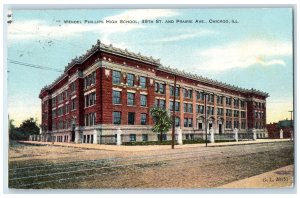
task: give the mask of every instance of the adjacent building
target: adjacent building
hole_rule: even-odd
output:
[[[153,120],[150,114],[150,109],[156,106],[165,108],[172,113],[173,107],[173,99],[175,93],[175,125],[182,130],[184,139],[192,139],[202,137],[206,130],[213,129],[214,133],[219,135],[232,133],[233,129],[238,129],[240,133],[247,133],[255,130],[258,137],[267,137],[266,122],[266,103],[267,93],[252,89],[245,89],[223,83],[200,76],[164,66],[156,59],[117,48],[110,45],[105,45],[99,41],[83,55],[72,60],[65,68],[64,73],[51,84],[42,89],[39,96],[42,102],[42,129],[45,140],[50,141],[103,144],[104,143],[113,143],[117,129],[121,129],[123,141],[157,141],[158,136],[151,131]],[[162,138],[169,140],[171,131]],[[177,87],[174,87],[175,75]]]
[[[274,139],[279,139],[280,137],[280,130],[282,130],[283,134],[283,138],[291,138],[293,135],[293,121],[291,120],[285,119],[287,120],[281,120],[277,123],[271,123],[266,125],[266,126],[268,133],[268,137]]]

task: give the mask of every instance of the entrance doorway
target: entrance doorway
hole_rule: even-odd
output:
[[[219,134],[222,134],[222,124],[219,124]]]
[[[75,126],[73,123],[72,128],[71,141],[74,142],[75,142]]]
[[[202,128],[202,123],[198,123],[198,128],[199,130],[204,128]]]

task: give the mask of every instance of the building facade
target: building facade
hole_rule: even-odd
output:
[[[238,129],[241,134],[255,130],[259,137],[266,137],[266,99],[269,94],[253,89],[244,89],[161,65],[160,60],[116,48],[111,45],[105,45],[99,41],[85,54],[72,60],[65,69],[64,73],[51,84],[42,89],[39,96],[42,102],[42,129],[45,140],[50,141],[85,143],[113,143],[117,129],[121,129],[123,141],[157,141],[158,137],[151,130],[154,123],[149,110],[156,106],[162,107],[173,113],[173,100],[175,92],[175,125],[182,130],[184,139],[192,139],[203,136],[207,130],[213,129],[214,133],[219,135],[232,133],[233,129]],[[163,139],[170,139],[171,130]],[[176,89],[173,85],[176,77]]]

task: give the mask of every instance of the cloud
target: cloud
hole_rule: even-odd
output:
[[[98,33],[108,39],[110,34],[128,32],[137,29],[141,28],[145,28],[145,26],[139,23],[125,23],[109,24],[105,23],[101,24],[83,24],[85,23],[77,24],[51,24],[47,21],[35,20],[31,20],[27,21],[15,21],[8,26],[8,38],[10,42],[23,40],[42,39],[57,38],[61,38],[73,36],[79,36],[83,33],[90,32]],[[129,10],[117,15],[110,16],[103,19],[104,21],[109,20],[135,20],[139,21],[143,19],[153,19],[163,17],[169,17],[174,16],[179,14],[172,10],[167,10],[151,9],[147,10],[143,9],[139,9],[137,10]]]
[[[286,64],[283,58],[288,56],[292,56],[292,42],[271,40],[252,39],[238,42],[234,42],[206,49],[202,49],[195,54],[199,57],[199,64],[197,64],[197,68],[205,68],[208,70],[224,70],[238,67],[241,68],[245,68],[255,64],[259,64],[264,66],[279,65],[285,66]]]

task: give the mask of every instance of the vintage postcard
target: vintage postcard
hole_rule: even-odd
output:
[[[8,173],[8,190],[31,189],[179,189],[235,188],[242,189],[294,189],[294,126],[293,85],[294,57],[293,53],[294,33],[294,10],[293,6],[277,7],[195,7],[191,8],[131,9],[94,8],[76,9],[8,9],[6,13],[7,73],[7,88],[9,128]]]

